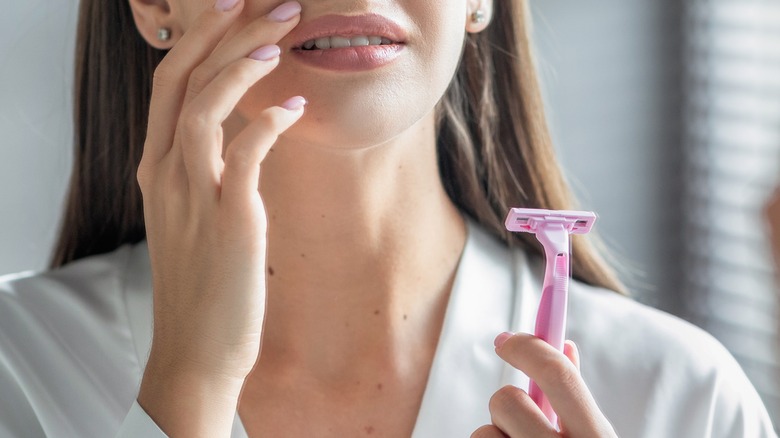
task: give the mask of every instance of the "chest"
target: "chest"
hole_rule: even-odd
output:
[[[393,387],[393,385],[376,383],[371,390],[347,394],[332,393],[328,394],[291,388],[289,392],[271,397],[243,396],[239,404],[239,415],[249,438],[280,437],[305,437],[339,438],[348,437],[395,438],[408,437],[412,435],[423,398],[424,385]]]

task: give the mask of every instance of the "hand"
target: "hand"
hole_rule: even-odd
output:
[[[167,429],[174,430],[181,413],[186,403],[219,403],[232,416],[243,381],[253,368],[259,354],[266,302],[265,278],[267,217],[258,189],[260,163],[280,135],[302,117],[305,100],[296,97],[279,107],[270,107],[259,114],[227,145],[223,145],[222,125],[247,90],[279,64],[277,42],[296,26],[300,18],[300,7],[288,21],[272,14],[252,21],[229,38],[224,38],[244,7],[242,0],[232,9],[225,11],[210,7],[201,14],[163,60],[155,72],[147,136],[137,176],[143,195],[148,244],[152,267],[154,299],[154,325],[152,345],[138,400],[148,412],[154,411],[158,424],[167,422]],[[190,420],[209,410],[200,405],[188,414]]]
[[[527,375],[538,384],[550,401],[559,418],[560,433],[552,425],[526,392],[516,387],[508,385],[496,392],[490,400],[489,407],[493,424],[480,427],[472,434],[472,438],[570,437],[575,438],[616,437],[615,431],[599,409],[579,373],[579,354],[575,346],[571,341],[567,341],[564,350],[565,356],[542,340],[532,335],[519,333],[514,335],[506,333],[499,336],[496,340],[496,352],[504,360]]]

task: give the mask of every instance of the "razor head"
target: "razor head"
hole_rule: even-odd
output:
[[[505,222],[506,229],[513,232],[525,232],[536,233],[539,226],[550,223],[563,224],[566,229],[572,234],[586,234],[591,231],[597,217],[595,213],[583,211],[551,210],[522,208],[512,208],[509,213]]]

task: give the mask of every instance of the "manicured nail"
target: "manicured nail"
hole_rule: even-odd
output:
[[[278,22],[284,22],[288,21],[292,19],[296,16],[300,14],[302,8],[300,3],[296,1],[289,1],[279,6],[272,11],[268,16],[270,20]]]
[[[275,45],[269,45],[260,48],[252,52],[248,57],[255,60],[262,61],[269,61],[280,56],[281,50],[279,46]]]
[[[238,4],[239,0],[216,0],[215,6],[214,6],[216,10],[224,12],[228,11],[232,9]]]
[[[495,347],[498,348],[502,347],[503,345],[507,340],[513,336],[513,333],[508,332],[504,332],[500,334],[495,338],[494,343]]]
[[[300,96],[296,96],[291,98],[282,104],[281,106],[286,109],[290,111],[296,111],[302,108],[308,103],[306,99]]]

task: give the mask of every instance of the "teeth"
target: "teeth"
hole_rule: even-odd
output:
[[[306,50],[340,48],[367,46],[386,45],[393,44],[390,39],[378,36],[356,36],[352,37],[336,36],[325,37],[307,41],[303,44],[302,48]]]
[[[352,47],[361,46],[368,46],[370,42],[368,37],[360,36],[356,37],[352,37],[350,42]]]
[[[330,48],[343,48],[350,47],[351,45],[351,41],[349,38],[339,37],[331,37],[330,40]]]

